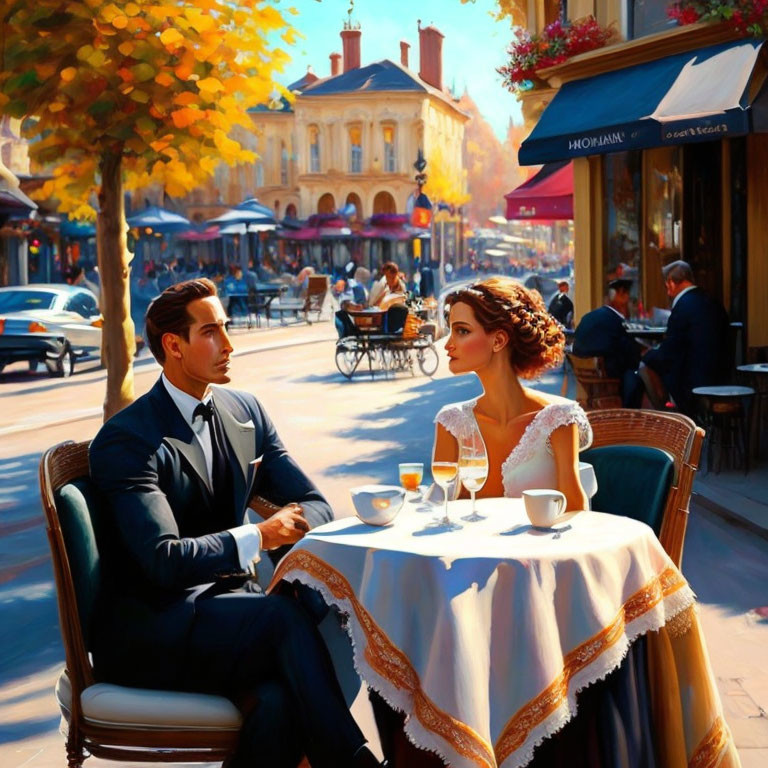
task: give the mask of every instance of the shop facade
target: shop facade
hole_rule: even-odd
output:
[[[523,107],[533,129],[519,151],[521,164],[539,164],[571,159],[574,175],[575,306],[577,318],[603,303],[606,283],[617,276],[634,279],[632,311],[639,316],[653,316],[653,308],[669,308],[660,271],[663,265],[680,258],[692,264],[698,284],[724,303],[732,322],[744,323],[743,344],[746,356],[761,360],[768,351],[768,304],[763,295],[768,283],[768,106],[766,53],[762,40],[739,37],[730,27],[697,23],[630,40],[575,57],[561,65],[540,71],[550,87],[526,94]]]

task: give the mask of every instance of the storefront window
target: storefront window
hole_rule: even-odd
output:
[[[651,311],[653,307],[668,308],[668,300],[661,275],[662,266],[682,257],[682,201],[683,195],[682,152],[679,146],[646,150],[643,154],[645,166],[645,219],[646,235],[644,266],[645,274],[644,296],[647,310]]]
[[[604,256],[605,283],[617,278],[633,279],[632,295],[636,299],[632,306],[633,311],[640,300],[641,256],[642,176],[642,154],[638,151],[606,154],[603,163],[604,213],[605,229]]]

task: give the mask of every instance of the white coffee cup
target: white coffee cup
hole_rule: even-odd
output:
[[[539,527],[550,527],[566,510],[566,499],[563,493],[552,489],[531,489],[523,491],[522,495],[527,515],[532,525]]]

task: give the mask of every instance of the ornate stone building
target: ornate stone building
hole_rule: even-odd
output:
[[[212,184],[191,194],[186,201],[187,216],[200,219],[210,218],[223,208],[253,195],[279,215],[305,219],[310,214],[332,212],[353,202],[361,219],[376,213],[404,212],[414,187],[412,166],[420,147],[427,158],[438,157],[454,173],[457,184],[463,184],[462,146],[467,115],[459,109],[457,101],[442,85],[442,34],[434,27],[419,28],[419,72],[411,71],[408,42],[400,42],[400,62],[386,59],[361,67],[361,28],[347,24],[341,33],[343,52],[330,54],[330,76],[321,78],[310,72],[289,87],[295,96],[292,103],[285,99],[253,111],[254,134],[242,139],[261,156],[255,164],[233,168],[221,167]]]

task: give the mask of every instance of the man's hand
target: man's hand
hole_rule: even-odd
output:
[[[275,512],[269,519],[257,524],[261,534],[263,550],[271,550],[286,545],[292,544],[301,539],[309,530],[309,526],[303,515],[303,511],[300,505],[296,503],[291,503]]]

